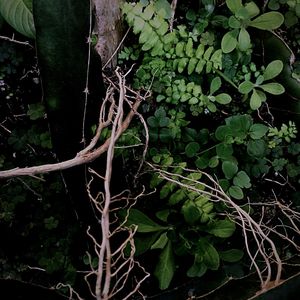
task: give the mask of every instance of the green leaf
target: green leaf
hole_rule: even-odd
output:
[[[230,196],[238,200],[240,200],[244,198],[244,195],[242,189],[238,186],[234,186],[236,185],[232,186],[231,186],[228,191]]]
[[[268,12],[261,15],[254,19],[255,20],[250,21],[249,26],[264,30],[273,30],[278,28],[282,25],[284,21],[284,17],[281,13],[277,12]]]
[[[232,249],[224,251],[219,251],[219,255],[222,261],[228,262],[232,263],[237,262],[241,260],[244,254],[245,253],[241,250],[237,249]]]
[[[268,83],[266,84],[260,85],[260,89],[261,87],[264,91],[274,95],[279,95],[285,92],[285,88],[281,84],[277,83]]]
[[[205,239],[200,239],[198,243],[197,244],[197,250],[196,261],[198,261],[202,262],[206,265],[208,269],[215,270],[219,269],[220,264],[220,260],[219,255],[217,251],[214,246]]]
[[[258,7],[255,3],[255,2],[252,1],[247,3],[246,2],[245,7],[248,13],[250,18],[252,18],[258,15],[260,11]]]
[[[151,249],[163,249],[166,245],[168,241],[167,232],[164,232],[164,234],[163,232],[151,247]]]
[[[231,221],[228,219],[224,219],[226,220],[218,220],[210,224],[208,230],[206,230],[207,232],[212,234],[218,237],[223,238],[227,238],[231,236],[234,233],[235,229],[235,224]]]
[[[229,53],[233,51],[236,47],[238,42],[237,39],[238,31],[234,30],[226,33],[223,37],[221,41],[221,48],[224,53]]]
[[[170,3],[166,0],[157,0],[155,3],[155,7],[156,11],[158,11],[163,10],[164,12],[164,17],[165,19],[169,19],[172,15],[172,9]]]
[[[242,2],[241,0],[226,0],[226,4],[227,6],[234,15],[239,9],[243,7]]]
[[[249,141],[247,145],[247,153],[251,156],[257,158],[261,158],[265,156],[265,153],[267,148],[266,143],[262,140],[251,140],[253,141]]]
[[[254,110],[258,109],[261,105],[263,101],[263,99],[260,93],[255,89],[254,88],[251,96],[250,99],[250,106],[252,110]]]
[[[238,38],[238,42],[239,48],[241,51],[247,51],[250,47],[251,49],[251,43],[250,36],[248,32],[245,28],[242,27],[240,30]]]
[[[221,104],[225,105],[231,102],[232,100],[231,96],[229,94],[225,93],[222,93],[215,96],[216,103],[217,102]]]
[[[183,200],[187,198],[187,197],[183,189],[180,189],[178,190],[170,196],[169,200],[169,204],[172,205],[174,205]]]
[[[222,83],[220,77],[217,76],[216,78],[215,76],[211,82],[210,87],[210,95],[214,94],[221,86]]]
[[[211,168],[214,168],[218,166],[219,164],[219,160],[218,156],[214,156],[210,158],[208,166]]]
[[[231,156],[232,156],[233,152],[233,148],[231,144],[221,143],[216,146],[216,152],[219,158],[220,157],[221,159],[225,159]]]
[[[263,137],[268,132],[269,128],[268,126],[261,124],[253,124],[250,128],[249,133],[251,138],[254,139],[259,139]]]
[[[23,0],[0,0],[0,13],[5,20],[16,30],[22,34],[30,38],[35,38],[35,30],[33,16],[31,12],[26,5]]]
[[[188,269],[187,274],[188,277],[201,277],[205,274],[207,270],[207,266],[202,262],[194,262],[194,264]]]
[[[159,287],[162,291],[163,290],[168,288],[174,275],[175,271],[175,264],[172,247],[171,241],[168,241],[167,245],[166,246],[163,250],[159,257],[159,261],[154,271],[154,276],[158,279],[159,283]]]
[[[152,233],[145,233],[141,236],[135,236],[134,238],[134,242],[136,249],[135,255],[138,256],[148,251],[158,238],[160,234],[160,232],[154,232]]]
[[[253,90],[254,86],[255,85],[251,82],[249,81],[245,81],[241,83],[238,88],[239,92],[243,94],[247,94],[251,92]]]
[[[237,173],[238,169],[238,168],[237,164],[236,164],[231,161],[224,161],[222,164],[222,170],[226,178],[229,179],[233,178],[236,173]]]
[[[200,145],[196,142],[190,142],[185,148],[185,154],[190,158],[196,156],[200,149]]]
[[[190,201],[186,201],[182,207],[182,211],[185,221],[189,224],[193,224],[198,221],[201,215],[199,210],[193,201],[189,200]]]
[[[280,60],[275,60],[268,64],[264,72],[263,73],[264,80],[268,80],[272,79],[280,74],[283,69],[283,62]]]
[[[126,225],[137,225],[138,227],[137,232],[141,232],[146,233],[160,231],[168,229],[168,227],[165,227],[158,224],[150,219],[150,218],[140,211],[136,209],[131,209],[127,220]]]
[[[241,188],[250,188],[251,186],[250,179],[246,172],[243,171],[239,171],[236,175],[233,180],[234,185],[239,186]]]

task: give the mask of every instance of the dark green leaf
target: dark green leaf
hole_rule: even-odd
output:
[[[213,222],[209,225],[209,230],[208,228],[207,232],[212,234],[218,237],[223,238],[227,238],[231,236],[234,233],[235,229],[235,224],[231,221],[228,219],[224,219],[226,220],[220,220]]]
[[[251,186],[250,179],[246,172],[244,171],[239,171],[236,175],[233,180],[234,185],[239,186],[241,188],[250,188]]]
[[[131,209],[127,220],[126,225],[137,225],[138,227],[137,232],[142,232],[144,233],[153,232],[165,230],[168,228],[160,225],[151,220],[150,218],[140,211],[136,209]]]
[[[224,261],[227,262],[234,263],[232,262],[237,262],[241,260],[244,254],[245,253],[241,250],[237,249],[232,249],[224,251],[219,251],[220,258]]]
[[[247,145],[247,153],[251,156],[257,158],[261,158],[265,156],[265,153],[267,148],[266,143],[262,140],[252,140],[254,141],[249,141]]]
[[[223,159],[227,159],[226,158],[231,156],[233,153],[233,149],[231,144],[221,143],[216,146],[216,152],[218,156],[219,157]]]
[[[236,47],[238,42],[237,39],[238,31],[234,30],[233,31],[227,32],[223,37],[221,41],[221,48],[224,53],[229,53],[233,51]]]
[[[263,137],[267,133],[269,129],[270,128],[265,125],[261,124],[253,124],[250,128],[249,134],[252,139],[259,139]]]
[[[166,246],[163,250],[159,257],[159,261],[155,269],[154,274],[157,279],[158,279],[159,283],[159,287],[162,291],[163,290],[168,288],[174,275],[175,271],[175,262],[174,260],[172,246],[171,241],[168,241],[167,245]]]
[[[222,170],[226,178],[229,179],[233,178],[235,174],[236,174],[238,170],[238,166],[234,163],[231,161],[224,161],[222,164]]]
[[[240,200],[244,198],[244,195],[242,189],[238,186],[234,186],[236,185],[232,186],[231,186],[228,191],[230,196],[238,200]]]
[[[194,264],[188,269],[187,274],[188,277],[201,277],[205,274],[207,270],[207,266],[202,262],[194,262]]]
[[[151,247],[151,249],[163,249],[166,245],[168,241],[167,232],[164,232],[164,234],[163,232]]]
[[[189,156],[190,158],[196,156],[200,149],[200,145],[196,142],[190,142],[185,148],[185,152],[188,158]]]

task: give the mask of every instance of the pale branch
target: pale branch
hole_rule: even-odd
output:
[[[30,47],[30,48],[34,48],[29,42],[25,41],[25,42],[17,40],[13,37],[15,36],[13,34],[12,38],[6,36],[2,36],[1,34],[0,39],[4,40],[18,44]]]
[[[4,171],[0,171],[0,179],[4,179],[21,176],[30,176],[39,174],[43,174],[56,171],[60,171],[72,168],[73,167],[89,163],[93,161],[99,157],[108,150],[110,142],[110,138],[108,138],[102,145],[84,154],[84,149],[80,152],[73,158],[62,162],[37,166],[21,168],[16,168]],[[122,134],[129,126],[131,121],[136,114],[136,112],[142,100],[141,98],[138,98],[127,115],[125,119],[121,124],[116,133],[115,139],[118,139]]]

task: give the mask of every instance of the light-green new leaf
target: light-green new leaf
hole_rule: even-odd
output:
[[[281,13],[277,12],[268,12],[259,16],[250,22],[249,25],[250,26],[260,29],[265,30],[273,30],[278,28],[282,25],[284,21],[284,17]]]

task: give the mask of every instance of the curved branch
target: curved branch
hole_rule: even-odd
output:
[[[83,150],[77,154],[77,156],[71,159],[62,162],[50,164],[46,164],[39,166],[20,168],[16,168],[4,171],[0,171],[0,179],[4,179],[21,176],[30,176],[39,174],[43,174],[51,172],[65,170],[77,166],[89,163],[93,161],[99,157],[108,150],[110,142],[110,138],[108,138],[102,145],[97,148],[86,153]],[[118,139],[121,135],[128,127],[132,119],[135,115],[138,108],[141,102],[141,99],[137,99],[132,108],[121,125],[118,129],[114,138]]]

